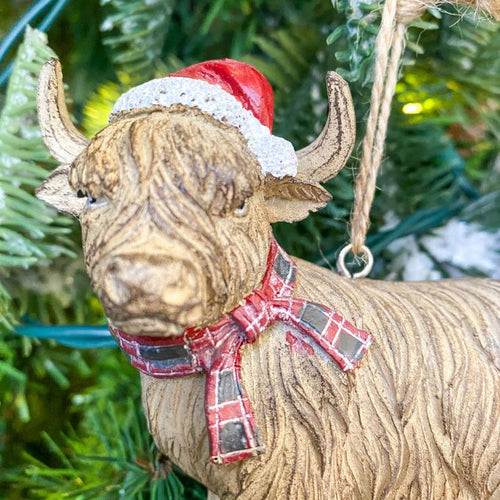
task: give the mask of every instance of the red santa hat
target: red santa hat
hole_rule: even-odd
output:
[[[119,98],[112,109],[109,121],[114,122],[120,113],[160,106],[167,109],[176,104],[180,104],[196,108],[222,122],[236,127],[247,140],[249,149],[258,159],[264,174],[268,173],[279,178],[289,175],[294,176],[297,170],[297,158],[292,144],[284,139],[271,134],[273,115],[273,91],[267,79],[253,67],[241,62],[229,59],[222,59],[199,63],[161,78],[150,81],[131,89]]]

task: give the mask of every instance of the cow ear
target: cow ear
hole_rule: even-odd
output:
[[[70,165],[61,165],[53,171],[45,181],[37,188],[35,193],[38,198],[53,206],[60,212],[78,217],[84,207],[86,202],[86,198],[79,198],[74,189],[70,187],[68,173],[69,175]]]
[[[307,217],[310,212],[316,211],[324,206],[331,199],[331,195],[321,186],[318,183],[304,180],[294,177],[286,177],[282,179],[272,178],[267,176],[264,187],[264,196],[269,219],[272,222],[284,221],[285,222],[293,222],[301,220]]]

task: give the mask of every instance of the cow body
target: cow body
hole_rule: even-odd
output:
[[[366,280],[352,281],[300,260],[294,296],[327,305],[354,325],[371,333],[375,340],[360,368],[351,374],[343,373],[319,347],[306,341],[294,329],[276,321],[254,343],[242,347],[242,381],[255,413],[257,427],[265,453],[227,466],[210,464],[205,413],[205,375],[163,380],[142,376],[143,402],[149,426],[159,449],[187,472],[223,498],[255,499],[484,498],[499,496],[499,336],[500,283],[486,280],[456,280],[426,283],[394,283]],[[81,220],[86,268],[111,324],[129,334],[168,337],[180,336],[185,328],[212,325],[243,301],[262,281],[272,237],[270,222],[300,220],[329,201],[329,195],[320,185],[341,169],[354,144],[354,116],[346,83],[331,73],[328,78],[330,106],[328,124],[315,142],[297,153],[298,175],[273,178],[261,170],[259,160],[240,129],[186,104],[124,111],[90,141],[76,132],[65,110],[60,68],[54,59],[43,68],[39,93],[39,115],[46,144],[61,164],[39,188],[38,196]]]
[[[258,429],[267,451],[261,456],[224,467],[210,464],[204,407],[205,376],[200,374],[173,380],[160,380],[142,375],[143,402],[150,429],[160,450],[222,498],[261,499],[268,498],[315,499],[426,498],[493,498],[500,493],[499,375],[500,355],[498,348],[500,283],[486,280],[448,280],[437,283],[393,283],[368,280],[352,281],[300,260],[296,296],[323,303],[374,335],[375,341],[359,370],[346,375],[317,347],[312,351],[300,345],[300,335],[280,322],[267,329],[256,343],[243,348],[243,383],[254,408]]]

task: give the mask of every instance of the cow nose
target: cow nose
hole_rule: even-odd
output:
[[[135,305],[144,305],[143,301],[152,302],[159,302],[172,308],[178,308],[192,305],[199,293],[197,280],[194,268],[189,262],[173,260],[155,256],[131,255],[113,257],[105,269],[102,285],[104,295],[114,304],[118,306]]]

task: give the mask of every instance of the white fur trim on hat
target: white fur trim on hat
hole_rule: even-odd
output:
[[[285,139],[272,135],[267,127],[263,124],[233,96],[215,84],[210,84],[205,81],[182,77],[166,77],[153,80],[133,88],[121,96],[116,102],[110,114],[110,118],[119,113],[139,109],[146,109],[157,105],[167,108],[175,104],[180,104],[197,108],[201,111],[210,115],[219,121],[235,126],[244,136],[248,141],[248,147],[260,162],[263,174],[268,173],[278,178],[296,175],[298,161],[292,144]]]

